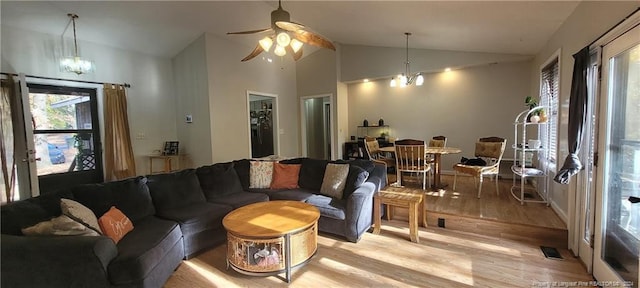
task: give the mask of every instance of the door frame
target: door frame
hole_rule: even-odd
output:
[[[300,112],[301,134],[302,157],[306,157],[308,155],[307,144],[307,131],[306,127],[307,121],[305,106],[305,101],[311,99],[321,98],[323,99],[329,97],[329,102],[330,123],[329,128],[331,148],[330,155],[329,154],[330,159],[335,159],[336,151],[337,147],[336,146],[335,139],[334,126],[336,125],[335,116],[335,106],[333,98],[333,94],[329,93],[325,94],[321,94],[302,96],[300,98]],[[325,109],[323,104],[323,114]]]
[[[250,159],[252,157],[251,138],[251,119],[250,115],[251,107],[251,95],[266,97],[272,98],[273,102],[272,114],[274,115],[273,127],[274,147],[274,155],[280,155],[280,139],[279,116],[279,111],[278,94],[274,94],[270,93],[254,91],[250,90],[246,90],[246,103],[247,113],[245,118],[247,119],[248,153]]]
[[[603,225],[603,217],[606,217],[605,197],[604,192],[606,188],[604,181],[605,173],[605,166],[607,166],[607,157],[605,144],[608,138],[610,124],[608,120],[609,110],[609,94],[608,92],[610,85],[609,81],[608,60],[603,47],[601,59],[602,65],[602,79],[598,97],[599,101],[600,111],[598,111],[600,120],[598,130],[598,151],[600,151],[600,163],[597,168],[597,177],[595,215],[595,229],[594,227],[595,238],[593,258],[593,275],[599,281],[622,281],[619,275],[606,263],[601,259],[602,251],[602,239],[605,232]],[[640,13],[636,12],[593,45],[604,47],[616,41],[629,41],[618,45],[623,45],[623,48],[619,48],[614,51],[623,51],[638,44],[638,41],[632,41],[640,38],[632,33],[640,34]],[[611,55],[618,55],[615,52]]]

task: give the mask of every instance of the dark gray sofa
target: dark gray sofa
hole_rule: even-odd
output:
[[[184,259],[223,243],[227,237],[221,222],[223,217],[233,209],[255,202],[274,200],[295,200],[310,203],[320,209],[319,231],[345,237],[348,241],[357,242],[362,234],[370,228],[372,221],[372,195],[386,184],[385,168],[370,161],[350,161],[350,170],[343,199],[335,199],[318,194],[326,165],[330,161],[299,158],[281,162],[301,164],[298,189],[287,190],[249,189],[249,160],[241,160],[185,170],[173,173],[137,177],[120,181],[83,185],[9,204],[1,207],[1,287],[161,287]],[[60,215],[60,198],[72,199],[86,206],[99,216],[105,213],[111,206],[115,206],[131,219],[134,227],[117,245],[105,236],[62,236],[30,237],[22,236],[21,229]]]

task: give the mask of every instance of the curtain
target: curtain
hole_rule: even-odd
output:
[[[8,79],[1,80],[0,97],[0,161],[2,176],[2,192],[0,198],[0,203],[6,203],[14,201],[14,194],[16,186],[16,169],[14,153],[15,142],[14,140],[11,110],[11,97],[12,93],[15,93],[15,83],[12,77],[8,75]]]
[[[122,179],[135,176],[136,172],[134,157],[131,140],[128,120],[125,87],[122,85],[104,84],[104,98],[105,136],[105,180],[108,181]]]
[[[568,121],[568,143],[569,155],[567,156],[563,165],[554,178],[554,181],[563,184],[568,184],[571,177],[579,172],[583,168],[578,155],[581,145],[583,129],[586,117],[587,101],[587,73],[589,66],[589,48],[588,46],[573,55],[574,63],[573,75],[571,88]]]

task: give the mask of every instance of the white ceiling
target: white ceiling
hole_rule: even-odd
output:
[[[391,47],[405,47],[405,32],[412,32],[409,42],[410,48],[521,54],[526,55],[535,55],[578,5],[578,1],[307,1],[283,1],[282,7],[291,13],[292,21],[301,23],[337,43]],[[68,23],[67,12],[78,13],[77,27],[78,39],[164,57],[172,57],[205,32],[254,45],[260,35],[225,35],[226,32],[268,28],[270,24],[270,12],[277,7],[277,1],[200,1],[196,2],[178,1],[4,1],[0,3],[2,25],[11,26],[56,35],[62,35]],[[71,37],[71,29],[63,35]]]

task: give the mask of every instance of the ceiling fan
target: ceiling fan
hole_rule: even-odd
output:
[[[282,9],[280,0],[278,0],[278,9],[271,12],[271,27],[269,28],[236,32],[227,32],[228,35],[263,33],[270,32],[269,35],[262,38],[251,53],[241,60],[242,62],[250,60],[265,51],[269,51],[275,40],[276,47],[274,49],[274,53],[278,56],[284,56],[287,52],[291,54],[296,61],[302,57],[302,48],[303,44],[307,44],[329,49],[336,51],[335,47],[331,41],[316,33],[309,31],[304,25],[290,21],[290,13]]]

